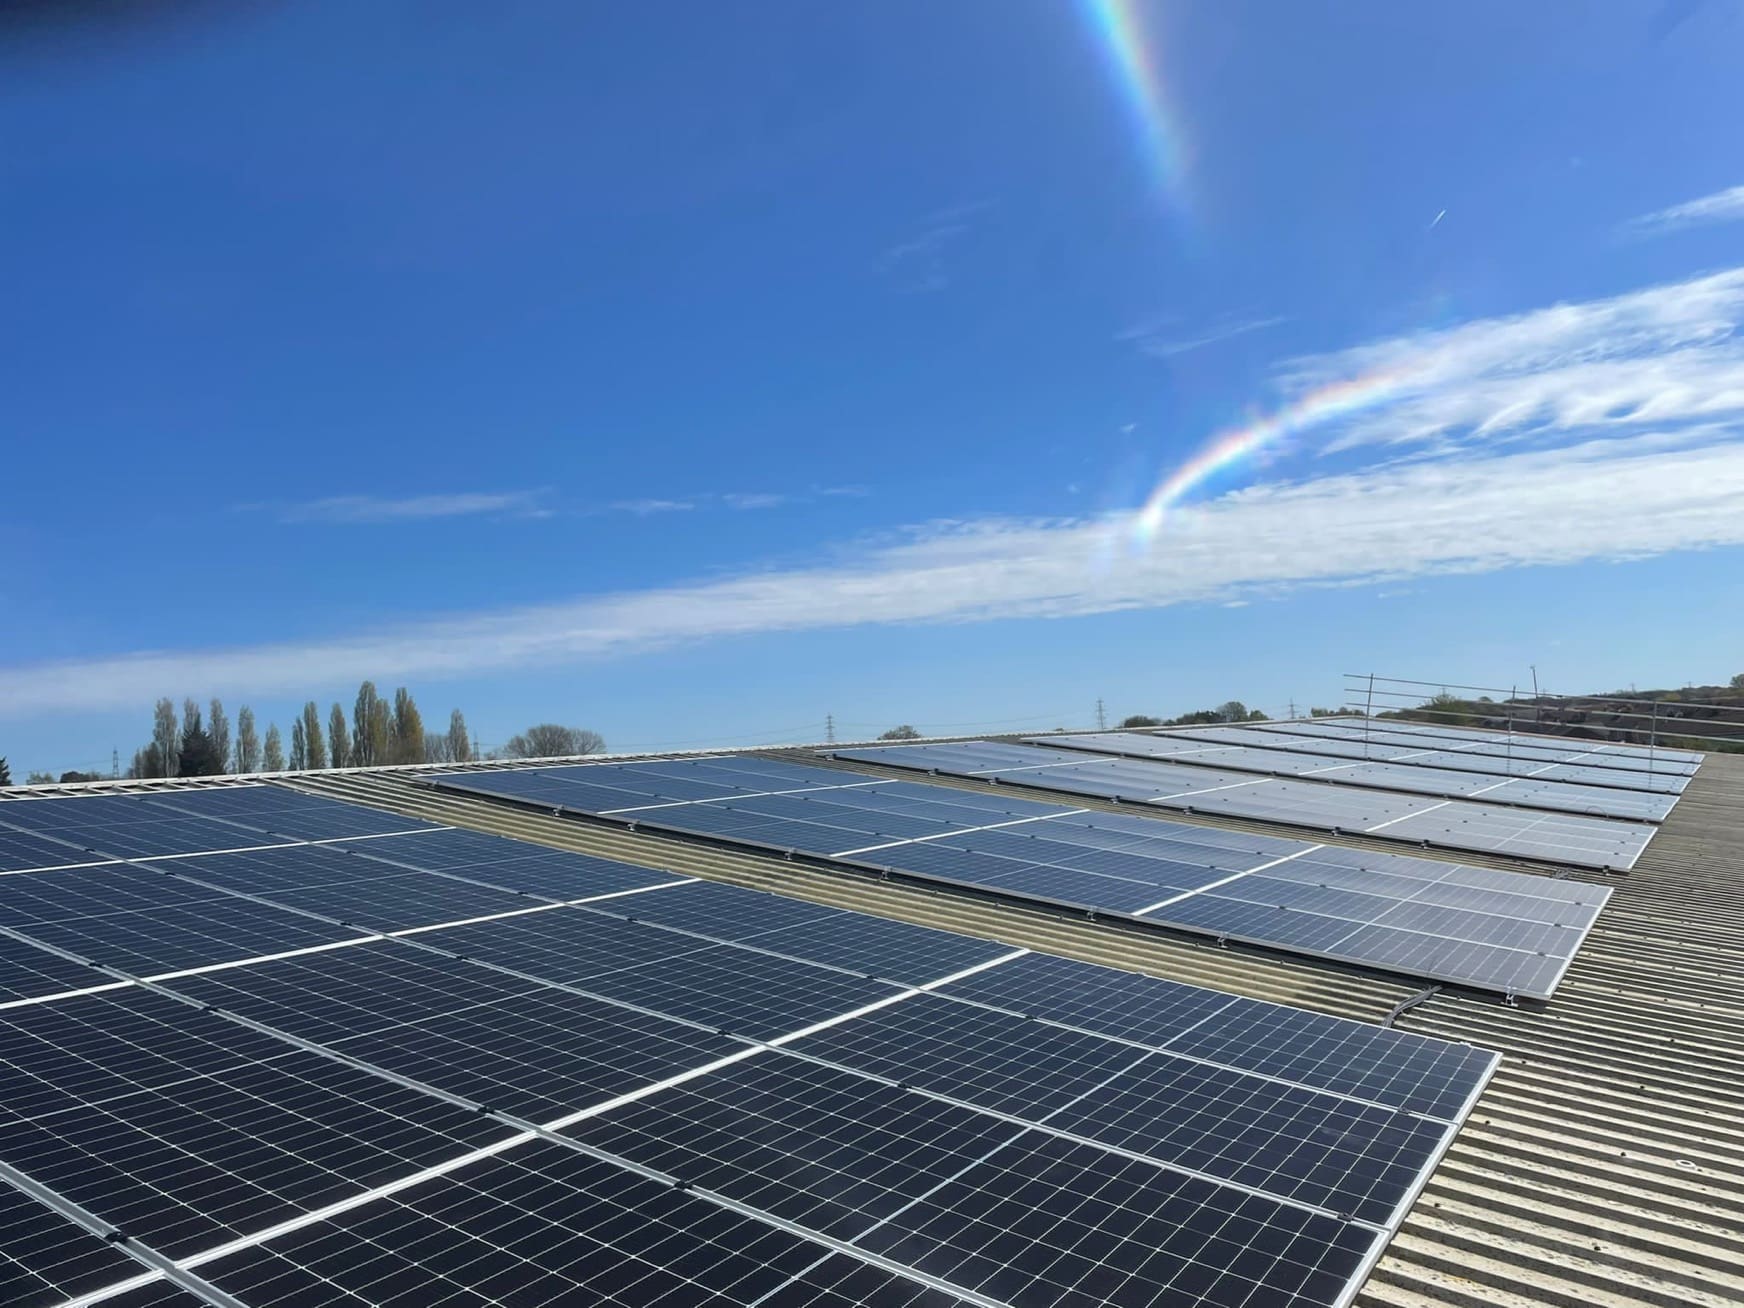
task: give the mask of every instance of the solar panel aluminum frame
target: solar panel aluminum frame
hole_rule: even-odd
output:
[[[447,776],[420,782],[434,788],[457,789],[554,816],[610,823],[631,831],[643,827],[715,848],[760,850],[781,856],[785,860],[828,870],[844,868],[876,880],[929,887],[942,886],[971,897],[999,904],[1026,903],[1075,914],[1090,922],[1113,921],[1180,938],[1211,942],[1223,949],[1235,944],[1267,957],[1305,957],[1367,975],[1405,976],[1456,987],[1463,992],[1500,996],[1511,1005],[1522,999],[1549,1002],[1573,961],[1573,955],[1563,961],[1541,992],[1483,987],[1467,978],[1418,969],[1399,971],[1350,957],[1294,945],[1287,947],[1266,939],[1151,918],[1096,905],[1029,892],[1019,894],[972,881],[906,869],[868,859],[828,854],[746,837],[712,835],[656,818],[635,815],[605,814],[456,784]]]

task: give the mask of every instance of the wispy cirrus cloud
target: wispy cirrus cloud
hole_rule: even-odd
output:
[[[739,491],[725,492],[706,492],[675,498],[646,498],[617,501],[605,506],[605,511],[645,516],[717,508],[724,508],[739,512],[763,511],[810,503],[821,498],[863,498],[871,494],[869,488],[857,485],[815,486],[804,492]]]
[[[1739,185],[1686,202],[1636,217],[1623,225],[1623,234],[1640,237],[1658,235],[1693,226],[1744,220],[1744,185]]]
[[[1347,379],[1386,378],[1386,399],[1355,415],[1342,414],[1314,435],[1328,452],[1375,444],[1440,450],[1521,442],[1541,442],[1744,418],[1744,267],[1606,298],[1474,321],[1448,329],[1412,333],[1335,352],[1289,360],[1279,370],[1279,388],[1287,395],[1307,394]]]
[[[742,511],[770,509],[780,507],[789,502],[791,497],[785,494],[770,492],[731,492],[722,494],[721,499],[729,508]]]
[[[667,513],[691,511],[697,507],[697,502],[693,499],[640,498],[613,502],[606,507],[611,511],[626,513],[638,516],[646,516]]]
[[[551,516],[552,511],[543,503],[548,493],[545,489],[502,492],[471,492],[423,495],[396,498],[367,495],[339,496],[288,504],[265,504],[241,505],[238,509],[271,511],[284,524],[326,523],[348,525],[364,525],[411,522],[434,519],[477,516],[535,518]]]
[[[1137,555],[1128,550],[1133,514],[1037,521],[997,518],[928,524],[893,542],[863,544],[828,567],[786,568],[511,609],[464,613],[358,633],[219,649],[155,650],[94,659],[15,666],[0,670],[0,716],[125,706],[165,693],[300,693],[370,677],[439,679],[627,656],[682,644],[744,635],[896,624],[969,623],[997,619],[1055,620],[1128,609],[1231,602],[1298,588],[1385,583],[1443,574],[1645,557],[1673,551],[1744,545],[1744,440],[1718,429],[1694,444],[1688,434],[1588,441],[1570,446],[1394,465],[1298,482],[1257,486],[1176,510],[1158,547]]]
[[[993,207],[992,201],[978,201],[942,209],[921,219],[918,232],[885,248],[877,259],[877,268],[895,290],[904,294],[923,294],[944,290],[948,285],[947,252],[972,234],[978,217]]]
[[[1226,320],[1194,332],[1184,333],[1174,320],[1153,320],[1142,323],[1117,334],[1116,340],[1134,344],[1139,351],[1153,357],[1168,358],[1195,351],[1250,333],[1260,331],[1282,324],[1287,320],[1279,315]]]

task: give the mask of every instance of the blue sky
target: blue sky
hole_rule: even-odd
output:
[[[0,30],[0,369],[4,369],[0,749],[20,769],[102,766],[147,738],[155,695],[219,695],[284,725],[304,698],[349,702],[361,677],[412,687],[430,720],[459,705],[487,744],[545,718],[595,726],[615,748],[818,738],[830,713],[844,730],[1087,724],[1100,696],[1114,713],[1179,711],[1236,696],[1269,709],[1338,699],[1344,670],[1508,684],[1532,663],[1563,689],[1722,679],[1744,666],[1744,145],[1721,125],[1744,120],[1744,14],[1733,5],[981,3],[371,6],[130,6],[137,18],[10,19]],[[1220,439],[1264,430],[1276,437],[1186,488],[1148,536],[1132,520],[1153,489]]]

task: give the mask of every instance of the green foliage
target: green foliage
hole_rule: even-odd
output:
[[[191,730],[185,727],[178,755],[176,775],[184,777],[219,775],[225,771],[225,761],[217,754],[209,733],[200,725],[197,713],[194,719],[195,724]]]
[[[286,767],[281,734],[276,724],[270,724],[264,740],[262,763],[263,770],[271,772],[285,771]]]
[[[1163,726],[1162,720],[1157,718],[1141,714],[1136,714],[1123,719],[1118,726],[1122,729],[1131,729]]]
[[[921,733],[911,725],[905,724],[893,728],[881,734],[877,739],[888,741],[921,739]]]
[[[365,680],[360,686],[353,708],[351,749],[353,766],[369,766],[385,762],[388,748],[386,707],[382,702],[372,681]]]
[[[305,753],[305,767],[310,770],[326,769],[327,765],[327,755],[322,728],[320,711],[314,700],[306,701],[301,716]]]
[[[51,772],[34,770],[27,774],[25,784],[30,786],[55,783],[55,777]]]
[[[251,707],[245,705],[240,708],[237,718],[237,731],[231,770],[238,774],[250,774],[259,770],[261,759],[261,745],[256,726],[255,716]]]
[[[214,696],[209,703],[209,716],[206,726],[208,734],[211,738],[213,749],[221,765],[220,771],[228,770],[231,757],[231,733],[230,724],[220,699]]]
[[[396,688],[390,731],[390,761],[397,764],[406,764],[424,762],[425,734],[419,710],[406,687]]]
[[[4,756],[0,756],[0,788],[9,787],[13,784],[7,760]]]
[[[69,770],[62,773],[58,779],[60,783],[77,783],[98,781],[107,779],[102,774],[93,772],[89,773],[73,770]]]
[[[472,749],[465,720],[461,711],[457,708],[451,711],[446,744],[447,761],[458,762],[471,761]]]
[[[344,767],[350,764],[351,744],[344,711],[339,702],[333,702],[329,713],[328,730],[329,764],[335,768]]]

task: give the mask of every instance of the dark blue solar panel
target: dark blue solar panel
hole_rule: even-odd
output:
[[[1363,863],[1303,842],[1029,802],[982,794],[980,809],[957,804],[957,789],[908,783],[870,783],[838,770],[806,767],[804,792],[745,796],[720,803],[682,803],[619,814],[674,830],[822,856],[861,866],[1090,911],[1120,913],[1217,937],[1536,997],[1549,997],[1607,894],[1505,872],[1474,882],[1459,865],[1402,857],[1366,876]],[[1062,753],[984,742],[927,748],[926,756],[953,759],[984,750],[991,759]],[[529,773],[501,773],[491,781],[511,796]],[[629,772],[604,763],[585,771],[616,780]],[[467,790],[479,777],[441,778],[441,786]],[[1113,760],[1113,766],[1143,770],[1150,762]],[[1547,914],[1558,930],[1539,929]]]
[[[82,849],[60,843],[47,837],[0,827],[0,872],[91,861],[92,856]],[[6,808],[0,806],[0,819],[4,819]]]
[[[53,1308],[71,1299],[142,1272],[144,1267],[110,1243],[34,1199],[0,1184],[0,1302],[11,1308]],[[176,1290],[174,1299],[163,1301],[178,1308],[193,1308],[200,1302]],[[135,1302],[127,1308],[144,1308]]]
[[[0,1010],[0,1151],[257,1308],[363,1301],[409,1308],[567,1299],[637,1305],[960,1308],[962,1293],[1054,1308],[1092,1284],[1183,1307],[1202,1291],[1267,1303],[1332,1304],[1391,1225],[1493,1065],[1493,1055],[876,918],[469,833],[433,833],[0,878],[0,920],[32,935],[98,947],[136,971],[223,950],[217,968],[163,982],[189,1004],[138,986]],[[981,831],[1014,815],[995,794],[964,805],[865,786],[815,801],[752,792],[814,780],[818,770],[760,760],[684,760],[646,785],[737,787],[740,798],[687,810],[875,840],[916,805],[915,829],[951,831],[948,840],[896,846],[951,865],[975,859],[1016,880],[1060,875],[1143,890],[1278,856],[1264,839],[1183,828],[1148,846],[1154,827],[1101,814]],[[71,989],[111,978],[0,936],[0,984]],[[1281,876],[1251,889],[1307,908],[1361,889]],[[444,1094],[566,1130],[591,1158],[449,1103]],[[811,1230],[884,1254],[911,1273],[874,1267],[805,1237]],[[156,1281],[110,1300],[120,1308],[167,1308],[181,1291]],[[225,824],[274,820],[258,796],[227,804]],[[405,933],[391,942],[359,937],[325,918]],[[1488,885],[1450,872],[1434,885],[1453,897]],[[616,896],[579,908],[537,897],[575,891]],[[318,1222],[310,1210],[355,1195],[359,1205]],[[267,949],[290,924],[309,938]],[[207,1254],[235,1236],[246,1246],[222,1259]],[[1460,908],[1422,900],[1420,915]]]
[[[232,823],[239,831],[270,832],[298,839],[329,839],[434,827],[434,823],[355,805],[276,785],[247,785],[152,793],[144,798],[153,809]]]
[[[517,1116],[543,1120],[708,1062],[745,1046],[697,1028],[515,978],[407,945],[368,945],[173,981],[176,991],[336,1049],[344,1054]]]

